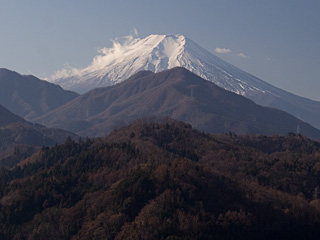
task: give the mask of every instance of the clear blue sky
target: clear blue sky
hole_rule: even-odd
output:
[[[73,67],[85,67],[89,64],[99,48],[112,46],[111,39],[119,38],[133,33],[135,27],[138,31],[138,37],[142,38],[152,34],[183,34],[208,50],[238,67],[276,86],[299,95],[320,101],[320,0],[314,0],[85,0],[0,0],[0,66],[16,71],[22,74],[33,74],[40,78],[48,77],[68,63]],[[231,53],[215,53],[216,48],[231,49]]]

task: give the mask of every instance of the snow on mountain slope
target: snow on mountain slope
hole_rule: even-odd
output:
[[[83,69],[70,68],[61,70],[53,76],[51,81],[62,86],[63,88],[81,93],[86,92],[94,88],[112,85],[126,79],[135,73],[142,70],[149,70],[154,72],[158,72],[178,66],[184,67],[202,77],[213,82],[226,89],[237,93],[243,95],[248,91],[263,91],[264,87],[257,84],[248,83],[244,80],[233,76],[230,72],[234,73],[237,70],[231,65],[202,48],[191,40],[181,35],[151,35],[143,39],[135,39],[128,37],[124,43],[114,42],[113,48],[104,48],[100,50],[101,55],[95,57],[90,65]]]
[[[110,86],[125,80],[135,73],[142,70],[149,70],[154,72],[158,72],[178,66],[183,67],[225,89],[247,97],[259,104],[278,108],[288,112],[301,119],[314,125],[315,127],[320,128],[320,102],[314,101],[294,95],[271,85],[254,76],[239,69],[204,49],[194,42],[182,35],[151,35],[143,39],[135,38],[131,36],[126,37],[124,43],[114,42],[112,48],[103,48],[88,67],[81,69],[68,67],[59,71],[48,80],[60,85],[67,90],[72,90],[80,93],[84,93],[94,88],[99,87]]]

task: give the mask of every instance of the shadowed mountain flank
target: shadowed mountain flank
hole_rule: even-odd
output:
[[[7,110],[7,109],[0,105],[0,166],[12,166],[21,160],[30,155],[44,146],[50,146],[59,143],[63,143],[67,138],[69,136],[74,138],[75,134],[63,130],[51,128],[47,128],[39,124],[35,124],[28,122]]]
[[[227,132],[231,131],[240,134],[252,133],[265,134],[286,134],[290,132],[297,132],[297,126],[302,134],[312,138],[320,139],[320,131],[284,112],[279,110],[260,106],[242,96],[225,90],[210,82],[205,80],[183,68],[178,67],[158,73],[147,71],[139,72],[125,81],[110,87],[95,89],[48,113],[36,120],[41,123],[53,127],[57,127],[69,130],[85,136],[98,136],[105,135],[114,127],[138,118],[152,116],[161,117],[165,116],[190,123],[194,127],[200,130],[213,133]]]
[[[28,120],[30,120],[58,107],[78,96],[78,94],[73,92],[64,90],[59,86],[39,79],[31,75],[21,75],[13,71],[2,68],[0,71],[0,104],[2,105],[12,112]]]

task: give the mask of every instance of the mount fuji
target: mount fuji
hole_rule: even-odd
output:
[[[128,78],[134,74],[142,70],[148,70],[154,72],[158,72],[175,67],[183,67],[203,78],[216,84],[225,89],[246,97],[261,105],[273,107],[286,111],[320,129],[320,102],[315,101],[292,94],[269,84],[258,78],[228,63],[200,46],[191,40],[182,35],[151,35],[143,39],[135,39],[130,36],[125,39],[124,43],[120,43],[115,41],[112,48],[104,48],[100,50],[100,55],[96,56],[88,67],[82,69],[78,69],[69,67],[61,70],[54,74],[48,81],[61,85],[65,89],[75,91],[79,93],[84,93],[94,88],[108,86],[116,84]]]

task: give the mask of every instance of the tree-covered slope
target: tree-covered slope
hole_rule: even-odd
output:
[[[38,150],[43,146],[50,146],[59,143],[63,143],[68,136],[75,137],[75,134],[63,130],[51,128],[47,128],[43,126],[38,124],[34,124],[26,121],[22,118],[14,114],[1,105],[0,106],[0,166],[5,166],[10,167],[14,165],[21,160]]]
[[[320,215],[316,189],[320,182],[319,162],[320,152],[320,143],[293,134],[286,137],[273,136],[269,137],[262,136],[210,135],[194,130],[187,124],[168,119],[166,120],[139,120],[126,127],[113,131],[107,138],[89,139],[74,141],[69,138],[64,144],[42,149],[39,153],[27,159],[11,170],[1,169],[0,178],[0,239],[6,239],[313,239],[320,234]]]

